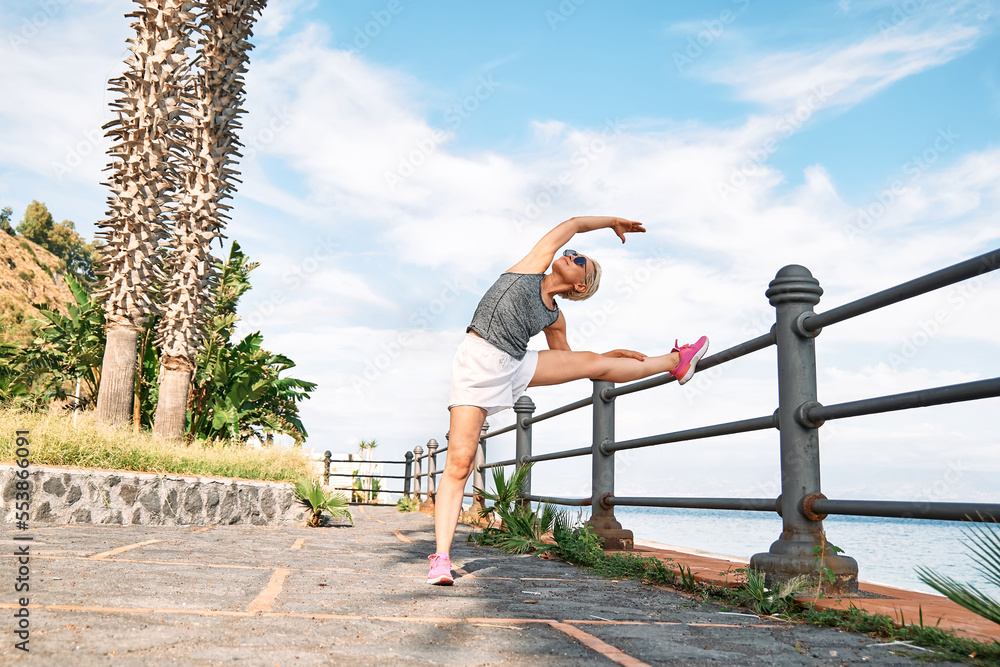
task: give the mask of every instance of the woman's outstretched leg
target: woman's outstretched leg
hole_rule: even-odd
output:
[[[618,383],[629,382],[667,372],[675,373],[683,384],[693,373],[694,367],[708,348],[708,339],[703,337],[693,345],[680,347],[665,355],[646,357],[642,360],[625,356],[609,356],[591,352],[554,350],[539,351],[538,364],[529,386],[541,386],[559,384],[580,379],[605,380]]]
[[[465,485],[474,466],[474,458],[487,410],[474,406],[453,406],[450,411],[450,426],[447,456],[444,470],[436,489],[435,504],[435,531],[437,552],[432,557],[431,573],[428,578],[429,583],[451,583],[449,554],[461,509]]]

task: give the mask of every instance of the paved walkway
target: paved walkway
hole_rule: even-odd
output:
[[[470,529],[460,526],[453,555],[460,576],[452,587],[426,586],[427,554],[433,550],[433,524],[426,515],[398,513],[394,508],[354,507],[355,528],[177,527],[68,525],[30,529],[30,655],[15,649],[12,614],[17,607],[13,588],[15,544],[8,524],[0,528],[4,546],[0,664],[77,665],[229,665],[547,665],[775,665],[918,664],[892,652],[901,648],[832,629],[794,626],[697,603],[677,593],[634,582],[602,580],[564,563],[510,555],[464,543]]]

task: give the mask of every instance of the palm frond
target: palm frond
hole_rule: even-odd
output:
[[[976,562],[976,569],[993,585],[1000,587],[1000,529],[997,522],[980,524],[970,523],[966,535],[969,541],[965,546],[971,551]]]
[[[918,567],[917,572],[919,578],[926,584],[938,591],[957,604],[995,623],[1000,624],[1000,602],[985,594],[972,585],[960,583],[949,577],[938,574],[928,568]]]

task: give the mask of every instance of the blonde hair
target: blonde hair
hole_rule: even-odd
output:
[[[584,279],[584,283],[587,289],[581,292],[574,290],[569,290],[558,295],[568,300],[579,301],[586,300],[596,293],[599,287],[601,276],[601,267],[597,261],[587,256],[588,262],[593,264],[593,270],[586,275]]]

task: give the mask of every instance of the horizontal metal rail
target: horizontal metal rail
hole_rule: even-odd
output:
[[[554,417],[567,413],[574,410],[592,405],[593,397],[587,397],[551,411],[525,420],[528,425],[532,424]]]
[[[371,491],[364,489],[358,489],[354,487],[331,487],[333,490],[350,491],[356,492],[360,494],[365,493],[374,493],[379,494],[384,493],[388,493],[405,495],[406,491],[402,490],[396,490],[380,489],[376,491]]]
[[[826,406],[814,405],[803,411],[807,422],[818,423],[827,420],[945,404],[1000,396],[1000,378],[984,380],[926,389]]]
[[[524,495],[523,498],[529,501],[542,503],[572,506],[586,506],[591,504],[592,500],[590,497],[579,499],[562,498],[545,496],[529,495]]]
[[[407,479],[406,475],[372,475],[362,474],[340,473],[330,472],[329,477],[354,477],[363,478],[386,479]]]
[[[483,440],[504,434],[512,431],[517,428],[516,421],[515,423],[503,428],[488,433],[482,437]]]
[[[602,451],[608,454],[612,452],[704,438],[773,428],[777,428],[777,411],[771,415],[750,419],[702,427],[653,436],[606,444],[601,446]]]
[[[480,468],[483,469],[491,468],[500,467],[511,465],[515,465],[517,463],[517,459],[509,459],[509,460],[490,463],[483,464]]]
[[[424,452],[419,455],[415,455],[412,460],[415,463],[424,459],[428,459],[432,456],[430,452]],[[434,455],[439,455],[444,453],[448,450],[448,446],[435,450]],[[401,462],[395,462],[398,463],[405,463],[405,461]]]
[[[774,345],[775,341],[773,331],[756,338],[737,345],[705,358],[698,363],[696,372],[700,372]],[[669,383],[675,379],[671,374],[667,373],[612,389],[605,392],[603,396],[605,400]]]
[[[926,502],[847,500],[833,500],[820,498],[813,501],[811,505],[812,511],[820,515],[827,514],[901,518],[920,518],[934,520],[973,521],[1000,522],[1000,504],[949,502]]]
[[[535,462],[562,459],[588,455],[592,454],[592,447],[588,446],[586,447],[547,454],[535,455],[525,458],[523,462]]]
[[[881,308],[1000,268],[1000,248],[951,266],[865,297],[822,313],[805,318],[802,325],[807,331],[816,331],[823,327],[849,319]]]
[[[405,465],[406,461],[404,460],[373,460],[371,461],[363,459],[344,460],[342,459],[332,459],[330,463],[355,463],[378,464],[390,464]]]
[[[610,506],[634,506],[695,509],[763,511],[776,512],[778,509],[777,498],[692,498],[686,497],[666,498],[624,497],[610,496],[601,501]]]

